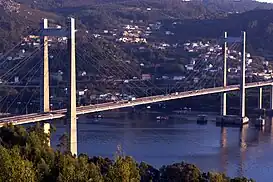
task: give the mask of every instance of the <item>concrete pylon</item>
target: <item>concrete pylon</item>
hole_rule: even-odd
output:
[[[246,96],[245,91],[245,73],[246,61],[245,57],[246,51],[246,32],[243,31],[241,36],[242,40],[242,45],[241,56],[241,73],[240,90],[240,115],[243,119],[245,116],[245,100]]]
[[[49,135],[48,142],[48,146],[50,146],[50,123],[44,123],[44,133]]]
[[[69,64],[68,79],[69,77],[68,96],[68,101],[67,116],[69,128],[70,138],[69,136],[70,146],[70,150],[72,154],[73,155],[77,155],[77,127],[76,106],[76,54],[75,50],[76,46],[75,35],[76,30],[75,27],[75,20],[74,18],[70,18],[70,22],[68,24],[69,30],[68,43],[67,41],[68,51],[70,53]]]
[[[261,87],[259,87],[259,94],[258,98],[259,96],[258,101],[258,108],[261,109],[263,108],[263,88]]]
[[[270,108],[269,108],[272,112],[273,108],[273,85],[271,85],[270,88]]]
[[[222,50],[223,50],[223,87],[226,87],[227,85],[227,48],[228,50],[227,45],[227,32],[225,32],[224,35],[224,42]],[[222,103],[221,112],[222,116],[225,116],[227,111],[226,112],[227,107],[226,109],[227,103],[227,94],[228,93],[224,92],[222,94],[222,100],[221,105]]]
[[[40,82],[40,112],[48,112],[50,111],[49,98],[49,67],[48,48],[48,36],[40,36],[40,42],[43,47],[43,60],[41,69]],[[43,19],[43,23],[41,25],[41,29],[43,30],[48,29],[48,21],[47,19]]]

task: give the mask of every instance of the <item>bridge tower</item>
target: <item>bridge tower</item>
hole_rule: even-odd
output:
[[[245,100],[246,96],[245,91],[245,77],[246,61],[246,32],[242,32],[241,37],[242,50],[241,51],[241,72],[240,89],[240,115],[243,120],[246,116],[245,115]]]
[[[76,42],[75,31],[76,33],[75,24],[75,19],[71,18],[70,24],[70,28],[67,45],[68,47],[68,52],[70,53],[69,74],[68,98],[68,100],[67,117],[69,125],[70,135],[70,150],[72,154],[73,155],[77,155],[77,126],[76,105]]]
[[[245,124],[248,122],[248,118],[245,115],[245,96],[246,98],[245,89],[245,82],[246,62],[246,32],[243,31],[240,37],[228,37],[226,31],[224,35],[223,46],[223,57],[224,55],[223,62],[223,87],[227,87],[227,44],[230,43],[240,43],[242,48],[241,53],[241,69],[240,88],[240,115],[238,119],[240,120],[241,124]],[[221,107],[221,111],[222,117],[219,117],[221,124],[225,119],[223,118],[229,118],[229,116],[226,117],[226,93],[222,93],[222,98],[221,102],[222,106]],[[273,108],[273,103],[272,106]]]
[[[40,111],[41,113],[50,111],[49,98],[49,67],[48,48],[48,36],[40,36],[40,42],[43,47],[43,51],[42,55],[43,59],[41,70],[40,81]],[[44,19],[42,24],[41,25],[41,30],[49,29],[48,28],[48,20],[46,19]]]
[[[68,79],[69,77],[68,96],[69,96],[68,100],[67,117],[69,125],[70,141],[70,150],[73,155],[77,155],[77,130],[76,107],[76,39],[75,35],[76,31],[75,26],[75,19],[70,17],[70,21],[67,22],[68,27],[64,29],[60,28],[48,28],[48,23],[47,19],[43,19],[43,25],[41,29],[41,35],[40,35],[42,42],[44,45],[44,49],[43,53],[44,57],[44,61],[42,70],[41,79],[41,112],[49,112],[49,78],[48,57],[48,36],[53,36],[66,37],[68,38],[67,47],[69,55],[69,72]]]
[[[226,87],[227,85],[227,49],[228,51],[227,42],[227,32],[225,32],[224,35],[224,41],[222,51],[223,49],[223,87]],[[227,105],[227,94],[228,93],[224,92],[222,94],[222,101],[221,105],[222,103],[221,112],[222,116],[225,116],[227,113],[226,109]]]

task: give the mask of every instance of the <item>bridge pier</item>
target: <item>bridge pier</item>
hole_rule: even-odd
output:
[[[44,133],[48,135],[48,146],[50,146],[50,123],[44,123]]]
[[[40,112],[48,112],[50,111],[49,98],[49,67],[48,48],[48,36],[39,36],[41,37],[40,40],[41,44],[43,47],[43,60],[41,69],[40,82]],[[41,29],[44,30],[48,29],[48,21],[47,19],[43,19],[43,23],[41,25]]]
[[[270,108],[266,109],[266,114],[267,112],[268,116],[273,117],[273,84],[268,86],[270,87],[270,89],[269,93],[270,97],[269,107]]]
[[[258,98],[259,96],[258,101],[258,108],[261,109],[263,108],[262,104],[263,106],[263,88],[261,87],[259,87],[259,94]]]
[[[270,108],[269,108],[272,112],[273,108],[273,85],[271,85],[270,88]]]
[[[69,128],[70,138],[69,136],[70,146],[70,150],[72,154],[73,155],[77,155],[77,130],[76,101],[76,52],[75,31],[76,33],[75,24],[75,19],[71,18],[69,23],[68,23],[70,28],[69,31],[68,41],[67,45],[68,47],[68,51],[70,54],[68,78],[69,78],[68,95],[68,101],[67,116]]]
[[[222,116],[226,116],[227,114],[227,93],[225,92],[223,93],[222,94],[222,98],[221,96],[222,102],[221,103],[222,105],[221,110],[221,114]]]

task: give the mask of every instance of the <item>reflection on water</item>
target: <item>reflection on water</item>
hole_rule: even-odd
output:
[[[248,125],[244,125],[241,129],[240,127],[240,137],[239,135],[240,141],[239,145],[240,147],[240,160],[238,168],[239,169],[238,172],[238,176],[243,176],[244,174],[243,175],[244,166],[244,162],[246,158],[247,143],[246,139],[247,141],[247,130],[249,126]]]
[[[227,158],[228,154],[227,145],[227,129],[223,127],[221,129],[221,138],[220,142],[221,142],[220,144],[221,148],[220,152],[221,160],[221,171],[225,173],[227,173],[227,172],[228,156]]]
[[[250,177],[262,182],[272,181],[273,177],[273,120],[268,120],[266,124],[263,128],[257,128],[251,125],[246,125],[242,128],[228,127],[226,128],[216,127],[214,121],[209,121],[207,125],[200,125],[196,124],[196,117],[186,117],[179,119],[171,119],[164,121],[156,121],[155,116],[144,115],[135,117],[127,117],[124,119],[102,119],[98,121],[84,118],[80,118],[78,122],[78,147],[79,153],[87,153],[90,155],[98,155],[106,157],[113,157],[119,145],[122,146],[123,151],[126,155],[130,155],[139,161],[145,161],[157,167],[166,164],[183,161],[195,164],[205,171],[219,171],[224,172],[231,176],[245,176]],[[60,136],[65,132],[65,126],[60,123],[55,123],[57,131],[52,138],[52,145],[56,145]]]

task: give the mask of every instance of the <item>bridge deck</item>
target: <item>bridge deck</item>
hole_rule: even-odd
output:
[[[133,101],[126,101],[112,102],[100,104],[85,106],[77,107],[77,115],[79,115],[96,112],[109,110],[134,106],[159,102],[165,101],[185,98],[197,96],[204,95],[219,93],[225,92],[236,91],[240,89],[240,85],[230,85],[232,86],[210,88],[192,91],[180,92],[177,94],[174,93],[169,95],[161,95],[153,96],[138,98]],[[0,126],[6,123],[21,124],[36,122],[60,118],[65,117],[66,109],[62,109],[60,110],[56,110],[50,113],[36,113],[3,118],[0,119]],[[252,88],[257,87],[268,86],[273,84],[270,80],[266,82],[260,82],[250,83],[246,84],[246,88]]]

